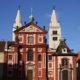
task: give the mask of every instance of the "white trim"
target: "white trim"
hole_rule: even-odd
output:
[[[35,35],[31,34],[28,34],[26,37],[26,44],[29,45],[34,45],[35,43]],[[28,37],[33,37],[33,43],[28,43]]]
[[[48,69],[53,69],[53,62],[48,62]],[[52,67],[49,67],[49,65],[50,63]]]
[[[38,38],[38,43],[43,43],[43,36],[39,35]],[[41,38],[41,41],[39,41],[39,38]]]
[[[55,76],[53,74],[53,70],[48,70],[48,76],[49,78]]]
[[[40,69],[42,69],[42,62],[38,62],[38,67]],[[41,64],[41,68],[39,65],[39,64]]]
[[[42,71],[43,70],[38,70],[38,77],[42,77]],[[41,72],[41,75],[39,75],[39,71]]]
[[[62,53],[67,53],[67,48],[63,48],[62,51]]]

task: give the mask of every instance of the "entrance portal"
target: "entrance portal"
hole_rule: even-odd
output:
[[[62,75],[62,80],[68,80],[68,70],[63,70]]]
[[[31,70],[27,70],[27,80],[33,80],[33,71]]]

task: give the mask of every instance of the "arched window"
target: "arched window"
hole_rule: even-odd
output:
[[[62,66],[68,66],[68,59],[64,58],[62,60]]]
[[[33,51],[32,50],[28,50],[27,57],[28,62],[29,61],[33,61]]]

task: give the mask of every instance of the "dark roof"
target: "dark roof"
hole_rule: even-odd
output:
[[[35,23],[34,22],[30,22],[28,23],[16,30],[13,32],[17,32],[25,28],[26,27],[28,27],[30,25],[34,25],[34,27],[36,27],[43,31],[47,33],[47,31],[39,26]]]
[[[52,54],[52,56],[78,56],[78,54],[74,53],[70,53],[72,54]]]
[[[0,52],[4,52],[5,45],[5,41],[0,41]]]
[[[0,52],[4,52],[6,41],[0,41]],[[12,41],[7,41],[7,47],[13,44],[15,43]]]
[[[71,53],[71,51],[69,47],[67,46],[65,38],[64,40],[60,40],[60,43],[56,51],[58,53],[62,53],[62,49],[65,48],[67,48],[67,52],[70,53]]]
[[[80,52],[78,52],[77,62],[78,60],[80,63]]]

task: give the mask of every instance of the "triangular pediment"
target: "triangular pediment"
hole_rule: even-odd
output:
[[[25,31],[26,32],[43,32],[43,31],[33,25],[28,25],[30,26],[26,27],[19,32],[21,32]]]
[[[38,24],[33,23],[29,23],[24,26],[15,31],[16,32],[45,32],[43,33],[47,32],[47,31],[37,25]]]

